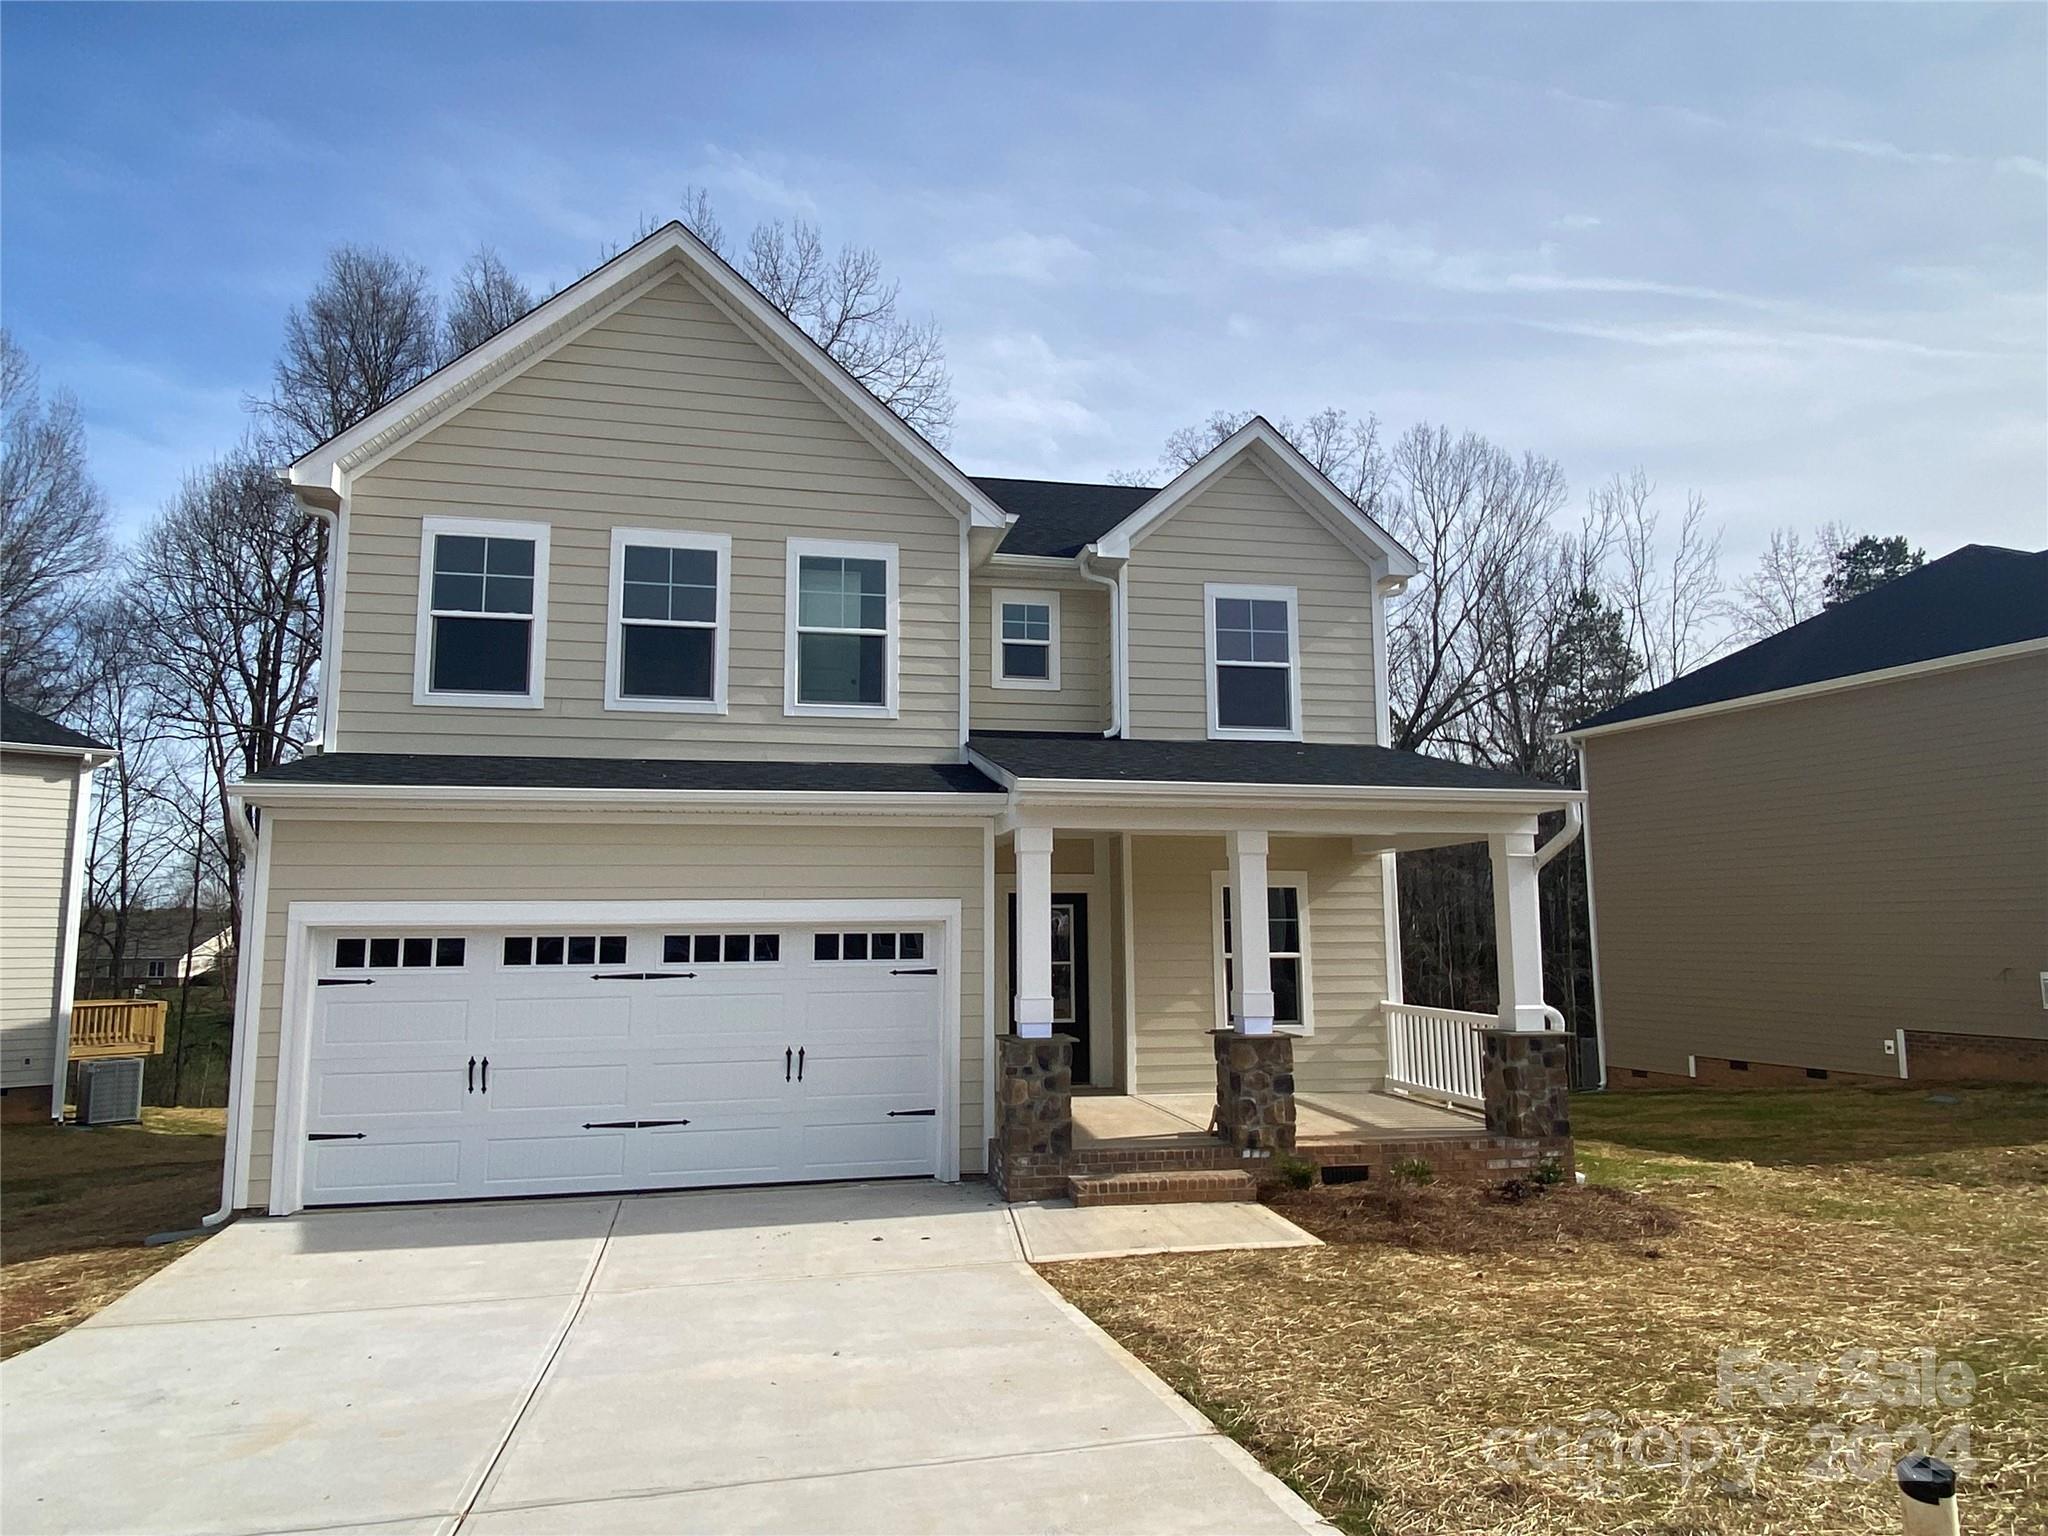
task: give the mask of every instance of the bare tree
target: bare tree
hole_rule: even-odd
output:
[[[60,713],[76,701],[86,683],[77,666],[78,626],[107,555],[107,513],[104,495],[89,475],[83,426],[75,400],[62,392],[43,402],[34,365],[11,337],[0,329],[0,690],[20,705]]]
[[[1791,527],[1775,529],[1755,568],[1738,582],[1728,607],[1736,638],[1747,644],[1779,632],[1820,612],[1826,601],[1825,580],[1851,538],[1841,524],[1827,523],[1820,526],[1810,540]]]
[[[1615,597],[1625,617],[1630,643],[1642,665],[1644,682],[1658,687],[1711,658],[1725,637],[1715,635],[1715,622],[1724,607],[1718,561],[1722,534],[1707,527],[1704,497],[1689,491],[1675,538],[1666,549],[1657,537],[1663,514],[1654,504],[1655,488],[1640,467],[1626,476],[1618,475],[1592,493],[1592,508],[1615,519],[1620,568],[1615,581]]]
[[[463,264],[454,279],[442,324],[442,359],[454,359],[491,338],[535,307],[532,293],[514,274],[495,250],[486,245],[478,248]]]
[[[935,444],[945,444],[955,410],[941,332],[935,320],[913,320],[902,313],[899,284],[885,276],[876,252],[850,243],[830,252],[816,224],[801,219],[757,224],[735,265],[772,306],[799,327],[896,415]],[[686,188],[681,221],[717,254],[730,260],[723,231],[702,188]]]
[[[271,451],[286,460],[350,427],[415,384],[436,366],[440,345],[435,303],[424,268],[386,252],[345,244],[329,251],[324,275],[304,304],[287,311],[283,351],[275,364],[272,394],[251,404],[268,428]]]

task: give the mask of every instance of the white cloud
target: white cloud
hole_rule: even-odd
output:
[[[1066,283],[1083,275],[1092,266],[1092,255],[1075,241],[1063,235],[1043,235],[1019,232],[953,248],[949,259],[960,270],[969,275],[1018,281],[1046,287]]]

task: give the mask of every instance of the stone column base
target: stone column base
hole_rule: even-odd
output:
[[[1217,1069],[1216,1134],[1240,1153],[1267,1153],[1292,1150],[1297,1142],[1291,1035],[1249,1036],[1233,1032],[1218,1032],[1212,1036]]]
[[[1551,1140],[1570,1137],[1568,1070],[1569,1035],[1557,1031],[1530,1032],[1495,1029],[1479,1031],[1482,1056],[1482,1090],[1487,1130],[1497,1135],[1526,1140]]]
[[[1003,1034],[997,1037],[996,1123],[991,1135],[988,1179],[1006,1199],[1017,1200],[1048,1198],[1065,1192],[1066,1164],[1073,1150],[1073,1128],[1071,1108],[1073,1038],[1059,1035],[1038,1039]]]

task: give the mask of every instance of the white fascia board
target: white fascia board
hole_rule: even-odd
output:
[[[1329,524],[1363,560],[1385,563],[1387,579],[1404,581],[1421,571],[1415,556],[1363,512],[1262,417],[1256,417],[1178,476],[1092,546],[1103,558],[1129,558],[1134,545],[1247,454],[1258,454],[1266,468],[1278,470],[1280,483],[1315,510],[1320,510]]]
[[[938,791],[920,792],[767,791],[716,789],[565,788],[476,786],[383,786],[260,782],[238,785],[236,795],[251,804],[336,809],[537,809],[598,811],[683,810],[776,814],[873,816],[895,814],[927,816],[948,810],[969,821],[992,815],[1005,804],[1006,796],[987,793]]]
[[[19,743],[10,741],[0,741],[0,754],[50,756],[79,759],[84,770],[89,771],[118,757],[119,753],[115,750],[44,744]]]
[[[1559,739],[1574,744],[1629,731],[1828,694],[2005,660],[2048,651],[2048,638],[2039,638],[1829,679],[1651,715],[1582,730],[1561,733]]]
[[[347,477],[437,421],[449,405],[472,397],[487,382],[568,339],[564,333],[596,321],[679,267],[721,302],[741,313],[797,369],[852,418],[861,423],[958,502],[953,509],[975,528],[1006,529],[1012,520],[933,445],[894,414],[712,250],[679,222],[670,222],[584,276],[487,341],[437,371],[359,423],[300,457],[286,472],[291,485],[328,494],[345,493]]]

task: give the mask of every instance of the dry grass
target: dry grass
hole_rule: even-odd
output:
[[[1437,1187],[1388,1200],[1350,1186],[1275,1199],[1330,1244],[1320,1249],[1133,1259],[1047,1267],[1055,1284],[1349,1531],[1396,1533],[1743,1533],[1896,1532],[1899,1518],[1889,1481],[1808,1476],[1830,1446],[1808,1436],[1814,1425],[1969,1426],[1976,1466],[1965,1475],[1965,1529],[1977,1532],[2048,1530],[2048,1091],[1985,1088],[1943,1096],[1903,1090],[1731,1095],[1616,1095],[1575,1106],[1592,1187],[1507,1206]],[[1832,1361],[1859,1347],[1893,1359],[1920,1347],[1969,1364],[1978,1379],[1968,1406],[1849,1406],[1838,1376],[1823,1380],[1815,1406],[1768,1407],[1746,1392],[1731,1406],[1716,1400],[1720,1351],[1746,1347],[1783,1362]],[[1605,1451],[1645,1430],[1651,1459],[1670,1460],[1657,1431],[1710,1424],[1749,1453],[1688,1477]],[[1488,1448],[1488,1431],[1551,1426],[1605,1454],[1532,1463],[1526,1445]],[[1855,1459],[1881,1474],[1894,1452],[1876,1438]]]
[[[153,1234],[192,1227],[218,1204],[225,1111],[190,1109],[145,1109],[143,1125],[86,1130],[42,1124],[9,1125],[0,1131],[0,1359],[19,1352],[71,1328],[192,1247],[198,1239],[150,1248],[142,1241]]]

